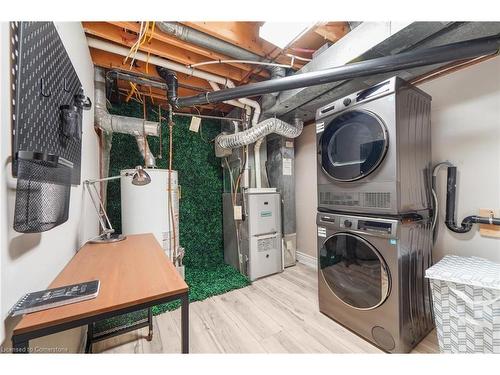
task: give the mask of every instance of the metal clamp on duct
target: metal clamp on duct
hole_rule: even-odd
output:
[[[445,224],[450,230],[456,233],[465,233],[471,230],[473,224],[487,224],[500,225],[500,218],[475,216],[475,215],[465,217],[462,221],[461,225],[459,227],[456,221],[455,214],[456,188],[456,181],[457,167],[453,166],[448,166],[447,182],[446,213]]]
[[[251,144],[264,137],[272,133],[278,134],[287,138],[295,138],[299,136],[303,129],[303,122],[298,119],[294,119],[294,125],[292,125],[276,118],[269,118],[244,131],[233,134],[221,134],[216,137],[215,142],[215,152],[217,157],[223,157],[231,154],[231,150],[240,147]]]

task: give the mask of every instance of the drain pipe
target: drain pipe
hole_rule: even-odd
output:
[[[144,137],[148,135],[155,136],[159,136],[159,124],[156,122],[146,121],[142,119],[117,115],[111,115],[108,111],[106,105],[105,82],[105,76],[104,69],[96,67],[94,72],[95,88],[95,109],[94,114],[95,126],[102,130],[106,134],[111,134],[115,132],[133,135],[136,139],[141,154],[145,160],[146,167],[156,167],[155,159],[150,150],[149,146]],[[108,160],[107,156],[102,159]]]
[[[456,190],[456,183],[457,167],[453,166],[448,166],[447,183],[446,208],[446,213],[445,224],[450,230],[456,233],[465,233],[471,230],[473,224],[487,224],[500,225],[500,218],[490,217],[483,217],[474,215],[465,217],[460,225],[457,224],[455,216]]]
[[[323,70],[298,74],[282,78],[254,83],[204,94],[180,98],[174,104],[179,107],[185,107],[210,103],[216,103],[227,100],[249,97],[322,84],[392,72],[418,67],[466,59],[498,53],[500,46],[500,35],[470,40],[429,48],[416,50],[345,65]]]

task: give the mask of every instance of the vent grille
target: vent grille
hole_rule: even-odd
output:
[[[373,192],[371,193],[364,193],[364,207],[373,208],[390,208],[390,193],[388,192]]]
[[[360,206],[359,194],[345,193],[321,192],[320,193],[320,204],[333,205],[337,205],[353,207]]]

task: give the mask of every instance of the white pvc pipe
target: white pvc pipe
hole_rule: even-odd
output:
[[[198,67],[208,65],[218,64],[235,63],[254,65],[270,66],[277,67],[289,68],[293,68],[293,66],[291,63],[290,65],[284,64],[265,62],[250,60],[245,60],[229,59],[227,60],[213,60],[192,64],[188,65],[188,67]],[[306,60],[311,61],[311,58]],[[292,56],[290,55],[286,54],[288,55],[286,56]]]
[[[261,112],[261,108],[259,103],[256,101],[246,98],[239,98],[238,101],[251,107],[255,109],[254,110],[253,116],[251,121],[252,125],[253,126],[257,125],[260,117]],[[229,88],[233,88],[236,86],[235,85],[232,81],[228,80],[227,87]]]
[[[242,108],[247,110],[247,114],[248,113],[250,109],[251,112],[251,108],[249,108],[242,103],[236,100],[227,100],[229,101],[224,101],[224,103],[232,105],[237,107]],[[213,91],[219,91],[220,89],[220,88],[217,83],[216,83],[212,81],[208,81]]]
[[[138,51],[134,59],[145,62],[149,61],[149,63],[192,76],[194,76],[208,81],[212,81],[224,86],[229,86],[231,81],[228,79],[220,76],[186,67],[186,66],[152,55],[148,57],[146,53]],[[109,42],[93,38],[87,37],[88,46],[94,48],[102,50],[123,56],[127,56],[129,52],[129,48],[125,47]]]
[[[145,62],[149,61],[149,63],[189,75],[193,76],[231,88],[235,88],[235,84],[230,80],[220,76],[186,67],[186,66],[155,56],[149,56],[145,53],[138,51],[134,59]],[[129,48],[105,41],[87,37],[87,42],[89,47],[95,48],[123,56],[127,56],[129,52]],[[260,116],[261,110],[259,103],[253,100],[243,98],[238,100],[239,102],[254,108],[254,113],[252,119],[252,125],[257,125]]]

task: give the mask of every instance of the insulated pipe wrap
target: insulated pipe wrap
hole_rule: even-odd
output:
[[[273,133],[278,134],[287,138],[295,138],[299,136],[303,129],[303,122],[297,119],[293,125],[275,118],[269,118],[244,131],[233,134],[221,134],[216,139],[217,144],[224,149],[232,149],[237,148],[254,143],[259,139]]]

